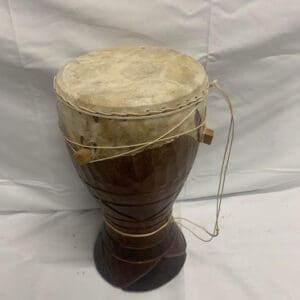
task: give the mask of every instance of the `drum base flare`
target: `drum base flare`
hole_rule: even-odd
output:
[[[186,257],[186,241],[181,231],[174,221],[165,228],[148,237],[133,237],[123,236],[115,232],[108,226],[104,224],[95,244],[94,253],[94,258],[97,270],[102,276],[106,280],[113,285],[127,291],[148,291],[160,287],[174,278],[180,271],[184,264]]]

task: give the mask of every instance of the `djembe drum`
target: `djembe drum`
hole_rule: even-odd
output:
[[[213,132],[205,127],[206,105],[209,83],[203,67],[190,57],[168,49],[141,46],[139,47],[122,47],[95,51],[79,57],[68,63],[59,71],[54,80],[54,86],[58,99],[57,103],[60,127],[63,133],[77,172],[83,181],[102,206],[104,221],[94,249],[94,256],[97,269],[107,281],[116,286],[128,290],[147,290],[155,288],[167,282],[179,272],[185,261],[186,255],[186,243],[183,235],[172,216],[172,206],[190,171],[200,142],[210,143]]]

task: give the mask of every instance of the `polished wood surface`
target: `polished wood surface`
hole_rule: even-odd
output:
[[[186,135],[176,139],[159,147],[147,149],[134,155],[125,156],[105,161],[83,165],[79,165],[74,161],[75,166],[80,176],[92,193],[99,201],[102,207],[105,218],[113,227],[122,232],[132,234],[138,233],[142,234],[154,232],[160,228],[170,219],[172,212],[172,206],[190,171],[198,149],[198,142],[190,136]],[[138,291],[153,289],[165,283],[174,277],[180,270],[184,263],[186,256],[185,252],[186,244],[183,234],[174,221],[170,221],[168,225],[154,234],[143,237],[134,237],[123,235],[104,224],[100,232],[95,246],[94,255],[97,268],[101,275],[112,284],[125,290]]]

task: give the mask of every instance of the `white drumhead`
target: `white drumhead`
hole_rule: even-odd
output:
[[[146,46],[133,46],[127,47],[113,48],[90,52],[75,59],[65,65],[58,73],[54,82],[55,89],[58,95],[67,102],[75,106],[94,112],[100,112],[104,109],[122,111],[140,112],[142,107],[146,108],[153,107],[163,107],[172,106],[172,103],[188,101],[192,98],[200,94],[203,90],[207,89],[208,81],[206,74],[201,64],[192,58],[170,49]]]

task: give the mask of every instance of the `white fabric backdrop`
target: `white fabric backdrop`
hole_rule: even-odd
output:
[[[174,0],[133,0],[129,1],[113,0],[67,0],[0,0],[0,39],[1,43],[0,66],[1,81],[0,134],[1,141],[0,154],[0,293],[1,299],[60,299],[70,298],[108,299],[148,297],[152,299],[198,299],[203,296],[209,299],[277,299],[300,299],[300,289],[296,282],[296,275],[300,270],[298,259],[300,224],[296,214],[299,210],[300,162],[299,156],[300,140],[299,70],[300,66],[300,2],[296,0],[251,1],[235,0],[224,1]],[[237,126],[230,168],[227,181],[222,224],[225,228],[219,240],[207,245],[188,236],[188,260],[184,269],[177,278],[163,288],[147,294],[127,294],[111,287],[96,274],[91,256],[93,243],[100,225],[98,206],[80,181],[72,166],[58,128],[54,95],[52,91],[52,78],[58,68],[68,60],[89,50],[126,44],[149,44],[173,48],[191,55],[203,63],[211,79],[217,78],[232,97]],[[206,224],[212,224],[215,194],[229,117],[226,107],[220,96],[213,92],[209,98],[208,125],[216,131],[212,146],[201,146],[193,169],[175,207],[175,212]]]

